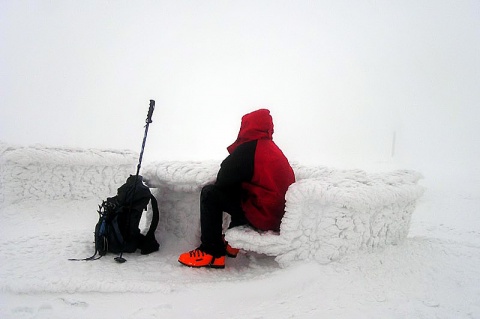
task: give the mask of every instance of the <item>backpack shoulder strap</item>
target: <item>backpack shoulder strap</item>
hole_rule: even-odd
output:
[[[154,232],[155,232],[158,225],[159,219],[159,213],[157,201],[153,194],[151,194],[150,197],[153,214],[151,222],[150,227],[146,235],[148,237],[154,236]]]
[[[153,213],[153,214],[149,230],[145,236],[142,236],[142,240],[139,247],[141,250],[141,254],[148,254],[159,250],[159,245],[155,238],[155,231],[158,225],[159,219],[159,212],[156,198],[151,193],[150,197]]]

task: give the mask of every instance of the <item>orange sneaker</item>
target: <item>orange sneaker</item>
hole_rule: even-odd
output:
[[[178,261],[182,264],[191,267],[199,268],[200,267],[221,268],[225,268],[225,255],[217,258],[199,249],[196,249],[191,251],[184,253],[180,255]]]
[[[225,239],[225,235],[223,235],[223,240],[225,244],[226,254],[228,257],[235,258],[238,254],[240,249],[234,248],[228,244],[228,243]]]

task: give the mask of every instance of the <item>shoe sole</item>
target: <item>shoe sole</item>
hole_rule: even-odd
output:
[[[179,260],[178,261],[179,263],[185,266],[192,268],[207,268],[220,269],[224,269],[225,267],[225,265],[219,265],[209,264],[202,266],[195,266],[187,264],[184,263]]]

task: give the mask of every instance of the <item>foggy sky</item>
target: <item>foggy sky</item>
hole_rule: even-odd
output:
[[[146,160],[163,159],[185,160],[200,159],[221,159],[227,154],[225,148],[236,138],[242,114],[260,108],[270,108],[275,122],[274,139],[290,160],[310,164],[364,168],[387,163],[423,171],[440,171],[447,174],[480,175],[480,1],[116,1],[18,1],[0,0],[0,140],[8,143],[140,150],[149,99],[155,99],[157,105],[150,128],[145,155]]]

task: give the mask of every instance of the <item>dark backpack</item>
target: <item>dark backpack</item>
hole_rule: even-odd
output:
[[[109,252],[121,255],[114,259],[119,262],[124,262],[122,255],[124,253],[133,253],[139,248],[142,254],[148,254],[159,250],[159,245],[155,238],[155,233],[159,220],[159,213],[156,199],[151,193],[149,188],[144,184],[142,176],[138,175],[131,175],[127,180],[125,184],[118,188],[116,196],[107,198],[99,207],[99,219],[95,227],[95,254],[91,257],[82,260],[91,260],[100,258]],[[147,205],[151,200],[153,215],[149,229],[146,235],[141,234],[139,226],[143,211],[147,209]],[[99,257],[94,258],[98,253]]]

